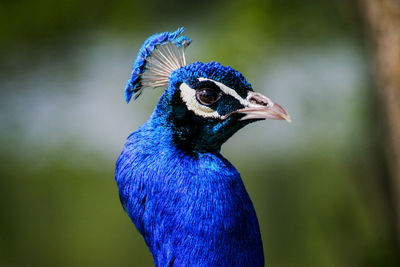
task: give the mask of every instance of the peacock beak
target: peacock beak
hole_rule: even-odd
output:
[[[260,119],[286,120],[291,123],[291,118],[287,111],[278,104],[273,102],[267,97],[259,93],[253,92],[254,91],[249,91],[246,99],[247,103],[247,107],[236,111],[236,113],[241,113],[246,115],[239,120]]]

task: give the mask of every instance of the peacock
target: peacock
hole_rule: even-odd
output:
[[[255,210],[238,171],[220,152],[221,145],[242,127],[259,120],[270,119],[290,121],[290,116],[282,107],[263,95],[255,92],[242,74],[232,68],[216,62],[203,63],[199,62],[188,64],[185,58],[185,48],[193,41],[188,37],[181,35],[184,28],[180,28],[173,32],[165,32],[153,35],[144,42],[134,62],[131,77],[128,81],[125,90],[125,97],[127,102],[138,97],[145,88],[166,88],[149,119],[127,138],[125,146],[116,163],[115,179],[118,186],[120,200],[124,209],[144,239],[153,256],[155,266],[264,266],[264,251],[258,221]]]

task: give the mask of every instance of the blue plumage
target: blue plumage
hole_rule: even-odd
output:
[[[141,49],[134,65],[132,77],[127,86],[127,100],[146,82],[153,85],[168,84],[166,89],[149,120],[136,131],[129,136],[125,146],[117,162],[115,178],[118,185],[122,205],[141,234],[153,255],[156,266],[264,266],[264,258],[260,232],[255,211],[237,170],[219,152],[222,144],[239,129],[251,122],[262,119],[289,119],[289,115],[279,105],[274,103],[264,96],[253,91],[250,85],[240,73],[229,67],[225,67],[216,62],[204,63],[197,62],[185,66],[179,51],[183,46],[181,41],[175,42],[182,29],[172,33],[163,33],[150,37]],[[167,51],[163,48],[168,42]],[[179,40],[190,40],[185,37]]]

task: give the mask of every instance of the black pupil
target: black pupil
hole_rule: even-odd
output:
[[[219,96],[219,92],[217,90],[210,88],[205,88],[197,91],[197,98],[200,103],[206,105],[210,105],[214,103],[218,100]]]

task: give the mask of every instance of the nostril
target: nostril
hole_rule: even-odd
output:
[[[268,105],[270,102],[268,98],[258,93],[253,92],[249,92],[247,99],[250,103],[266,106],[268,106]]]
[[[258,99],[255,97],[251,97],[250,100],[251,103],[253,103],[261,105],[266,105],[269,104],[261,99]]]

